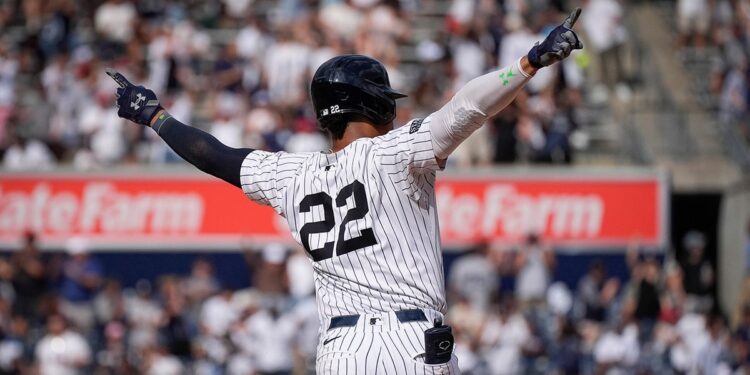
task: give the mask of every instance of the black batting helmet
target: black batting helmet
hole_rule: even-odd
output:
[[[322,64],[314,74],[311,85],[311,97],[317,118],[322,128],[327,128],[341,121],[344,114],[358,114],[371,121],[376,125],[383,125],[392,121],[396,113],[396,106],[395,99],[407,96],[393,90],[390,86],[388,75],[384,66],[376,60],[362,55],[341,55],[333,58]]]

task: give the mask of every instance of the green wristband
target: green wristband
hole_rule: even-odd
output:
[[[166,111],[162,111],[162,113],[161,113],[152,127],[155,131],[159,134],[162,127],[166,121],[172,118],[172,116],[168,113]]]

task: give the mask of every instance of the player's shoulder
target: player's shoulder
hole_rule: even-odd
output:
[[[390,131],[384,135],[374,138],[374,142],[384,144],[397,143],[402,141],[406,138],[413,138],[415,134],[422,133],[427,128],[427,124],[429,121],[429,116],[424,118],[414,118],[403,125]]]
[[[276,151],[254,150],[246,156],[246,159],[269,159],[278,160],[299,161],[303,161],[308,159],[319,153],[313,152],[298,152]]]
[[[254,150],[247,155],[243,164],[246,165],[263,165],[268,167],[288,169],[294,169],[303,165],[310,160],[314,158],[317,153],[313,152],[296,152],[276,151],[276,152],[260,150]]]

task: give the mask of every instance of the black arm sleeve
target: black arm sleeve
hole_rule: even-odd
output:
[[[224,180],[231,184],[241,188],[240,175],[240,169],[245,157],[254,149],[246,148],[234,148],[226,146],[211,135],[198,129],[181,123],[173,118],[169,118],[160,125],[158,134],[178,155],[202,171]]]

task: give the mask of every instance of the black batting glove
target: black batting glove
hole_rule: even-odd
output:
[[[530,65],[537,69],[551,65],[568,57],[573,50],[582,49],[583,45],[576,34],[572,29],[578,18],[581,12],[581,8],[576,8],[567,18],[564,23],[554,28],[541,44],[538,42],[534,45],[527,55]]]
[[[131,83],[120,73],[107,68],[106,73],[116,81],[120,87],[116,90],[116,101],[118,108],[118,116],[136,123],[149,126],[153,118],[162,108],[154,92],[142,86],[136,86]]]

